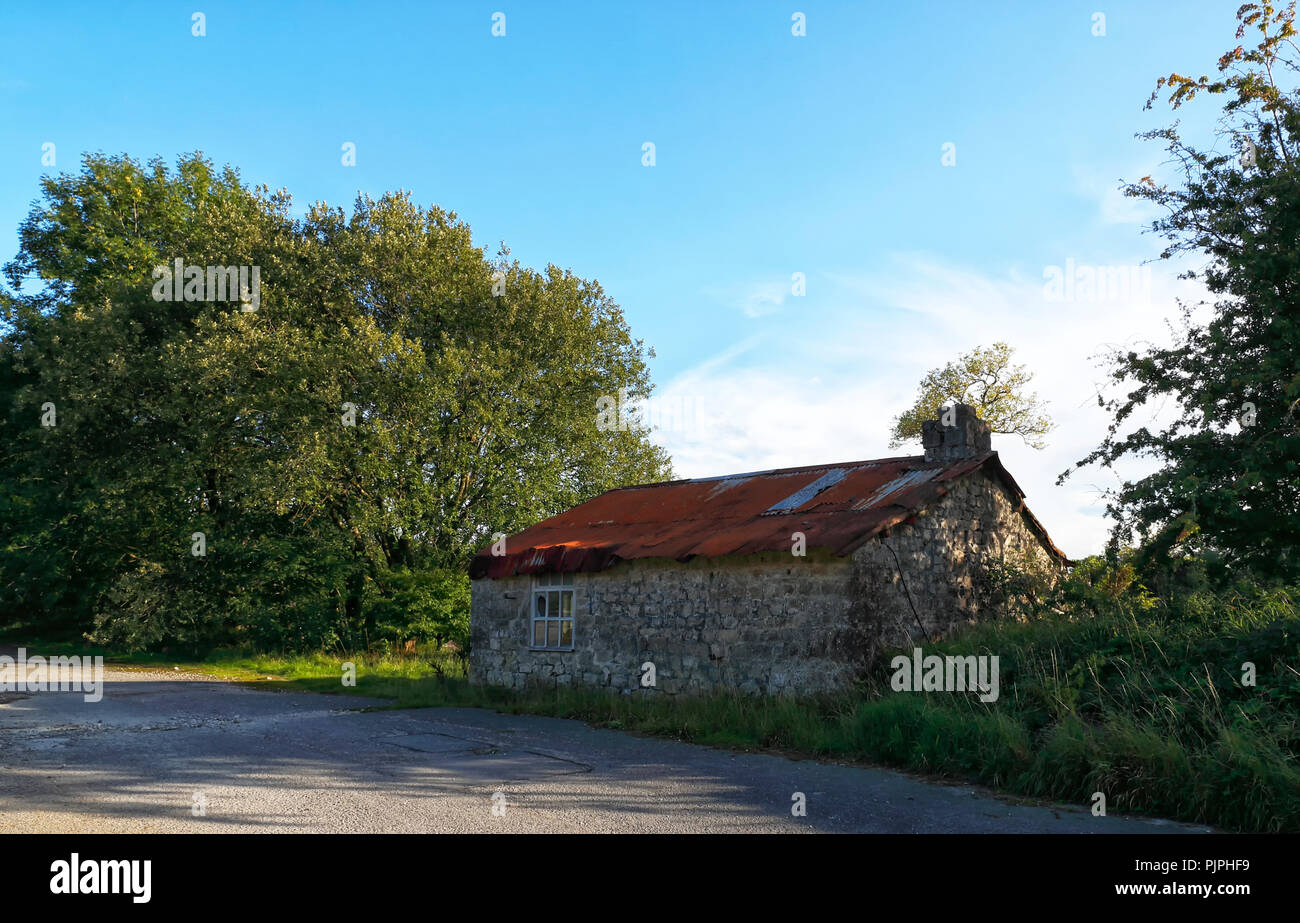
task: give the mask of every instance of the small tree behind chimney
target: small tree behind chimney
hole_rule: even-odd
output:
[[[922,438],[926,462],[943,461],[953,461],[975,457],[991,451],[991,431],[989,425],[978,417],[974,408],[963,403],[941,406],[939,420],[925,420],[922,425]]]

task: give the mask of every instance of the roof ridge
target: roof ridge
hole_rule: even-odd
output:
[[[715,481],[720,481],[826,469],[861,467],[910,460],[918,460],[921,465],[936,467],[950,467],[952,463],[934,462],[924,462],[924,455],[909,455],[833,463],[822,463],[760,470],[713,476],[692,478],[681,478],[665,481],[626,485],[609,489],[606,493],[622,490],[640,489],[694,483],[705,483]]]

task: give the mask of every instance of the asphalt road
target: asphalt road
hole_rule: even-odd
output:
[[[1093,817],[1086,808],[1017,803],[968,786],[929,782],[896,772],[738,753],[587,727],[580,722],[461,709],[360,711],[380,701],[258,688],[177,673],[108,669],[102,702],[86,702],[80,692],[0,693],[0,832],[801,832],[1167,832],[1204,829],[1139,818]],[[805,795],[806,817],[792,816],[795,792]]]

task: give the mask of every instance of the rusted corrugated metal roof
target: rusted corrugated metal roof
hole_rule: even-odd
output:
[[[952,482],[982,468],[1003,481],[1016,499],[1027,522],[1051,552],[1066,560],[1023,504],[1023,493],[1001,464],[995,451],[957,462],[927,462],[920,456],[801,467],[627,487],[613,490],[505,539],[506,555],[493,555],[488,545],[471,562],[471,578],[540,573],[602,570],[624,560],[651,558],[688,559],[791,550],[792,532],[803,532],[807,548],[821,548],[840,556],[849,554],[872,537],[907,520],[947,493]]]

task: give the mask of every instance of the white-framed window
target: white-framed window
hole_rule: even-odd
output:
[[[571,574],[551,573],[534,576],[531,600],[531,646],[535,648],[573,649],[575,594]]]

